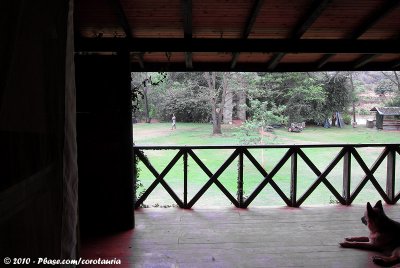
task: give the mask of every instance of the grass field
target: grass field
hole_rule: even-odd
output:
[[[177,125],[177,130],[171,131],[169,123],[156,123],[152,124],[133,124],[134,142],[138,145],[240,145],[237,126],[224,126],[222,136],[211,136],[211,125],[207,124],[181,123]],[[379,131],[360,126],[356,128],[348,127],[341,129],[335,128],[327,129],[316,127],[307,128],[301,133],[290,133],[283,129],[278,129],[263,136],[264,144],[308,144],[333,143],[337,144],[350,143],[400,143],[400,132],[392,131]],[[252,149],[251,152],[267,172],[271,171],[288,149]],[[215,172],[234,150],[195,150],[195,152],[211,171]],[[341,148],[323,148],[321,149],[304,149],[304,151],[321,172],[333,159]],[[205,174],[189,156],[189,174],[188,189],[189,201],[205,183],[208,179]],[[194,206],[229,206],[230,202],[217,187],[213,185],[209,189]],[[261,175],[245,156],[244,161],[244,186],[245,196],[250,194],[263,179]],[[154,167],[160,173],[178,151],[171,150],[146,150],[145,153]],[[315,180],[316,176],[306,164],[299,157],[298,168],[298,199]],[[183,199],[183,160],[180,160],[167,175],[165,180],[171,186],[181,199]],[[262,193],[252,202],[251,206],[269,206],[284,205],[283,201],[268,184]],[[222,184],[236,197],[237,187],[237,161],[235,160],[219,178]],[[335,198],[322,183],[304,203],[306,205],[335,203]],[[171,205],[175,203],[160,184],[150,195],[145,202],[146,205],[155,206]],[[274,180],[286,195],[289,196],[290,188],[290,161],[275,175]],[[354,203],[363,203],[367,201],[376,201],[380,196],[369,181],[366,186],[356,199]],[[370,168],[383,149],[384,148],[362,148],[356,149]],[[342,160],[327,177],[338,192],[342,194]],[[351,190],[353,190],[365,175],[360,166],[353,159],[352,166]],[[140,162],[139,167],[141,171],[139,177],[144,186],[138,192],[144,191],[155,179],[145,166]],[[385,160],[374,174],[383,189],[386,189],[386,163]],[[400,174],[400,164],[399,157],[397,157],[396,174]],[[398,192],[400,188],[398,182],[396,186]]]

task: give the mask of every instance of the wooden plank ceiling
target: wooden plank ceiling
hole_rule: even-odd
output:
[[[127,50],[131,53],[132,71],[301,71],[352,70],[400,70],[400,0],[222,0],[80,0],[75,2],[75,28],[76,52],[91,54]]]

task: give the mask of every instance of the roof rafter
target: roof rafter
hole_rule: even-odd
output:
[[[108,1],[112,8],[119,22],[125,33],[127,39],[129,39],[129,40],[133,38],[132,32],[132,28],[130,26],[127,18],[123,8],[119,0],[110,0]],[[143,55],[142,53],[138,55],[138,59],[140,67],[143,69],[144,67]]]
[[[300,39],[307,30],[311,26],[330,3],[333,0],[324,0],[322,1],[318,0],[314,0],[309,10],[301,19],[295,27],[292,32],[290,38],[295,39]],[[272,71],[279,64],[280,60],[284,57],[285,53],[279,53],[274,55],[270,61],[269,61],[267,69]]]
[[[391,68],[396,69],[396,68],[399,69],[400,67],[400,60],[399,58],[396,62],[395,60],[391,66]]]
[[[112,7],[114,12],[117,17],[118,20],[124,31],[127,38],[132,38],[132,30],[129,24],[126,16],[122,6],[119,0],[110,0],[108,1]]]
[[[187,40],[191,40],[192,38],[192,0],[182,0],[183,8],[183,17],[184,39]],[[191,69],[193,68],[192,53],[193,52],[186,52],[185,55],[185,62],[186,68]]]
[[[368,63],[377,57],[381,55],[379,54],[368,54],[370,55],[365,55],[361,57],[355,62],[354,67],[355,69],[359,68],[364,65]],[[396,35],[394,39],[400,39],[400,34]]]
[[[365,33],[381,19],[383,18],[392,11],[400,4],[400,0],[389,0],[384,3],[381,7],[370,14],[364,21],[361,25],[354,30],[348,35],[347,39],[357,39],[363,35]],[[322,57],[318,64],[317,63],[318,68],[320,68],[329,61],[330,58],[334,56],[334,54],[331,55]]]
[[[381,54],[366,54],[362,56],[354,62],[354,68],[357,69],[365,65],[370,62],[374,59],[380,55]]]
[[[248,17],[242,34],[242,38],[245,39],[250,35],[252,29],[260,10],[261,10],[264,0],[255,0],[249,16]],[[230,67],[233,69],[235,68],[240,52],[235,52],[237,53],[233,53],[233,54]]]

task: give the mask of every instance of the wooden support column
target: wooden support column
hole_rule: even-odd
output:
[[[290,196],[291,206],[293,207],[297,207],[297,201],[296,203],[297,194],[297,163],[297,149],[295,149],[295,150],[291,156],[291,179]]]
[[[128,51],[118,51],[117,55],[104,56],[96,55],[76,55],[75,61],[76,67],[77,121],[78,161],[79,183],[79,206],[80,228],[82,234],[88,235],[127,230],[134,227],[134,172],[132,130],[131,84],[130,59]]]
[[[123,92],[121,101],[122,103],[121,111],[123,119],[122,124],[122,147],[124,155],[123,154],[123,159],[127,167],[131,167],[125,169],[125,173],[123,178],[125,182],[123,182],[127,189],[131,189],[130,193],[133,193],[135,187],[133,179],[134,174],[133,173],[135,164],[133,160],[134,155],[133,150],[133,144],[132,113],[132,101],[131,78],[131,69],[130,54],[128,50],[123,50],[118,53],[119,59],[122,66],[121,70],[123,71],[121,85]],[[130,195],[125,195],[125,201],[128,202],[127,208],[129,206],[130,214],[127,210],[126,220],[127,218],[126,226],[129,228],[134,228],[134,201],[133,194]]]
[[[392,148],[390,148],[389,151],[387,158],[387,178],[386,189],[386,193],[390,202],[390,204],[394,204],[395,202],[395,180],[396,160],[396,151]]]
[[[346,151],[343,157],[343,197],[345,201],[345,205],[350,205],[351,203],[351,194],[350,190],[351,178],[351,152],[350,148],[346,148]]]

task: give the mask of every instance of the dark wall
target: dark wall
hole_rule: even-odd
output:
[[[40,0],[34,1],[12,0],[1,0],[0,5],[0,29],[4,36],[0,42],[0,262],[4,262],[2,257],[46,257],[54,259],[75,257],[77,241],[76,231],[77,225],[77,183],[75,126],[75,108],[73,61],[72,1],[66,0],[60,1]]]
[[[133,228],[133,174],[131,108],[130,87],[129,54],[118,56],[77,56],[75,62],[76,66],[77,94],[77,130],[78,150],[79,182],[79,207],[81,232],[83,236],[98,233],[109,232]]]

